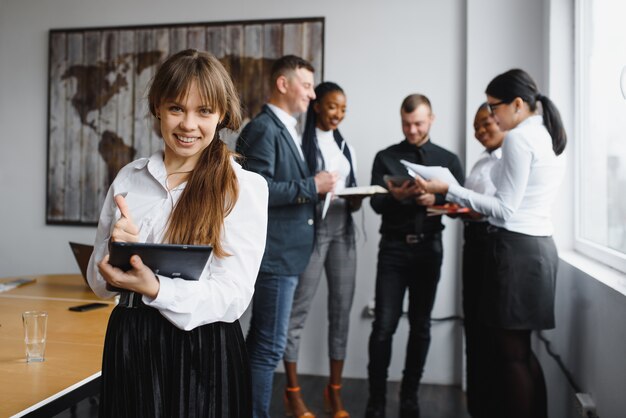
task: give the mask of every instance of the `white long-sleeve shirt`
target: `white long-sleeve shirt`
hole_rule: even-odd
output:
[[[464,187],[478,193],[493,196],[496,192],[496,188],[491,177],[491,171],[501,158],[503,149],[499,148],[489,152],[486,150],[482,152],[479,158],[472,168],[464,183]]]
[[[316,135],[319,147],[325,166],[326,171],[338,173],[338,179],[336,183],[334,191],[336,193],[346,188],[346,180],[349,176],[350,172],[350,163],[344,154],[342,149],[338,146],[332,130],[326,131],[316,128]],[[344,141],[345,145],[349,147],[354,172],[356,173],[356,156],[353,148]]]
[[[302,139],[301,135],[297,131],[297,119],[279,107],[275,105],[268,103],[267,105],[270,109],[286,127],[296,147],[302,160],[304,160],[304,155],[302,149]]]
[[[455,185],[450,185],[446,199],[487,215],[490,223],[508,230],[534,236],[550,236],[554,232],[551,220],[551,207],[565,172],[564,156],[556,156],[552,148],[552,140],[544,125],[542,116],[534,115],[523,121],[506,135],[502,148],[502,158],[491,171],[492,180],[496,188],[495,196],[489,196]]]
[[[491,172],[502,156],[502,149],[498,148],[490,152],[486,150],[482,152],[479,158],[472,168],[464,183],[464,187],[478,193],[489,196],[494,196],[496,192],[496,188],[491,177]],[[487,217],[484,216],[478,219],[466,219],[467,222],[487,222]]]
[[[221,258],[211,255],[198,281],[191,281],[159,275],[160,287],[157,297],[152,299],[144,295],[142,299],[145,304],[159,310],[163,316],[180,329],[189,330],[201,325],[216,322],[233,322],[243,314],[250,302],[265,246],[267,222],[268,190],[266,181],[259,175],[242,169],[240,165],[232,161],[239,185],[239,195],[235,206],[225,219],[221,242],[226,253],[231,255]],[[88,282],[99,297],[112,297],[115,293],[106,290],[106,283],[97,268],[97,263],[107,254],[112,228],[121,215],[114,201],[114,196],[124,194],[134,223],[140,228],[139,242],[162,242],[167,221],[186,184],[184,183],[169,192],[166,186],[166,172],[161,151],[148,158],[138,159],[121,169],[109,190],[100,216],[93,253],[88,268]]]

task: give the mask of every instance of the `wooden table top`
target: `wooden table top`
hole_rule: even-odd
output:
[[[113,300],[100,300],[86,285],[80,275],[46,275],[44,276],[27,276],[37,278],[36,283],[25,285],[0,294],[0,416],[11,416],[31,409],[35,404],[44,404],[75,385],[89,381],[100,375],[104,337],[109,316],[114,306]],[[21,313],[28,310],[43,310],[48,312],[48,322],[45,361],[41,363],[26,363]],[[84,312],[71,312],[68,307],[95,301],[105,302],[111,306]],[[1,279],[1,283],[11,279]]]

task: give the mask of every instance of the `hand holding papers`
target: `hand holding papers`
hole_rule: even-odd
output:
[[[414,176],[418,175],[426,180],[434,180],[434,179],[442,181],[450,185],[457,185],[459,184],[448,168],[439,166],[426,166],[409,162],[405,160],[399,160],[407,169],[410,175]]]

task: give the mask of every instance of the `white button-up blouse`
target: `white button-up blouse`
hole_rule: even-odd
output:
[[[530,116],[506,134],[502,148],[502,157],[491,171],[491,178],[496,189],[495,196],[490,196],[478,193],[457,185],[450,185],[446,198],[448,200],[473,209],[488,216],[488,220],[491,224],[512,231],[535,236],[551,236],[553,232],[551,217],[551,207],[565,173],[564,155],[556,156],[552,148],[552,141],[540,115]]]
[[[211,255],[198,282],[158,275],[161,288],[155,300],[143,295],[143,303],[159,310],[163,316],[180,329],[189,330],[201,325],[216,322],[234,322],[243,314],[250,302],[265,246],[267,223],[268,190],[266,181],[259,175],[245,170],[233,160],[233,165],[239,184],[239,195],[235,206],[225,219],[222,234],[222,245],[228,256],[221,258]],[[149,158],[138,159],[121,169],[108,191],[100,217],[94,247],[87,274],[89,283],[96,294],[101,297],[112,297],[115,293],[106,290],[106,283],[98,271],[97,264],[108,252],[108,245],[113,227],[121,215],[114,201],[114,196],[124,194],[134,223],[140,228],[140,242],[161,243],[168,219],[186,184],[184,183],[169,192],[166,186],[166,172],[162,152],[157,152]]]

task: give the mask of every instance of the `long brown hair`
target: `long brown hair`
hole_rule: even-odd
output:
[[[149,108],[152,115],[156,117],[156,109],[166,100],[178,100],[186,96],[193,81],[197,83],[203,101],[220,114],[221,118],[212,141],[203,151],[189,178],[186,186],[170,217],[164,238],[166,242],[180,244],[211,244],[216,257],[224,257],[228,255],[221,244],[221,238],[225,218],[233,208],[237,200],[239,192],[237,178],[231,163],[233,154],[219,138],[219,130],[223,128],[238,130],[241,124],[241,108],[239,98],[230,77],[220,62],[209,53],[188,49],[170,56],[161,66],[153,78],[148,95]]]

